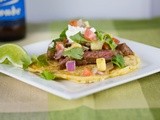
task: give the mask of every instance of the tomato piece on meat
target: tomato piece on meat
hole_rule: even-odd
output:
[[[82,75],[85,76],[91,76],[92,75],[92,71],[88,68],[84,68]]]
[[[56,46],[55,46],[57,51],[62,50],[64,50],[64,46],[62,42],[56,42]]]
[[[117,39],[113,37],[114,38],[112,38],[115,43],[118,44],[121,42]]]
[[[109,50],[110,48],[108,44],[106,43],[104,43],[102,47],[102,49]]]
[[[76,20],[71,20],[69,23],[69,25],[76,27],[78,26],[78,21]]]
[[[96,34],[89,29],[91,28],[87,28],[84,33],[84,38],[91,41],[94,40],[96,40]]]

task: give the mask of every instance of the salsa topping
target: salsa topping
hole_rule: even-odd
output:
[[[90,26],[88,21],[78,20],[73,20],[69,22],[68,27],[63,30],[60,35],[58,39],[53,40],[50,44],[48,48],[47,54],[47,58],[51,60],[55,60],[59,62],[59,69],[65,69],[68,71],[72,71],[76,70],[76,66],[79,66],[91,64],[96,64],[97,68],[96,69],[97,71],[94,70],[94,73],[98,73],[102,75],[103,71],[107,70],[107,64],[112,70],[114,66],[117,67],[121,68],[125,67],[124,56],[132,55],[134,54],[132,50],[128,47],[126,43],[120,43],[120,42],[117,38],[113,37],[109,34],[101,31],[97,31],[95,28]],[[93,74],[93,72],[93,71],[86,68],[83,72],[82,74],[85,76],[89,76]]]

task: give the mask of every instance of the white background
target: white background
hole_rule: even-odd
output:
[[[160,0],[26,0],[26,9],[27,21],[30,22],[46,22],[55,20],[74,19],[72,18],[96,19],[148,19],[156,16],[160,16]]]

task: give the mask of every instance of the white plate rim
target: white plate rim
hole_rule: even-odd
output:
[[[0,64],[0,72],[16,79],[23,82],[43,90],[50,93],[66,99],[77,99],[94,93],[107,89],[123,84],[128,82],[133,81],[146,76],[156,73],[160,71],[160,61],[154,62],[154,59],[160,59],[160,49],[158,48],[147,45],[122,38],[117,37],[121,42],[125,42],[130,46],[132,46],[133,51],[135,51],[138,55],[142,55],[140,57],[144,63],[140,69],[135,71],[130,74],[125,75],[117,77],[115,77],[119,79],[111,78],[110,78],[106,80],[86,85],[87,84],[82,84],[78,85],[78,83],[73,83],[69,81],[47,81],[34,74],[27,71],[25,71],[19,68],[14,67],[10,65],[8,65]],[[39,49],[38,53],[45,53],[44,49],[46,49],[51,40],[45,40],[41,42],[38,42],[28,45],[22,47],[28,52],[32,52],[32,54],[37,54],[37,53],[36,49],[34,52],[29,48],[32,48],[37,49],[34,47],[42,44],[44,48]],[[72,84],[79,87],[80,88],[79,86],[82,86],[82,88],[75,91],[73,91],[73,88],[71,89],[67,86]],[[152,56],[152,58],[147,57],[147,55],[144,51],[144,55],[141,50],[145,50],[148,49],[148,54],[153,54],[154,51],[155,56]],[[143,61],[143,58],[147,58],[146,62],[145,60]],[[137,48],[141,49],[140,52]]]

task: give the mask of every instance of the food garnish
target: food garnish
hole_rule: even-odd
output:
[[[43,78],[48,80],[59,79],[71,80],[75,82],[82,83],[91,83],[107,79],[107,78],[114,77],[129,73],[138,68],[140,61],[139,57],[131,49],[126,43],[122,43],[118,38],[108,33],[101,31],[96,30],[94,27],[90,26],[88,21],[86,21],[79,19],[81,20],[74,20],[70,21],[67,27],[62,31],[57,39],[53,39],[49,45],[48,44],[48,49],[45,54],[37,56],[33,56],[29,58],[26,52],[22,51],[23,49],[19,48],[14,50],[21,51],[21,55],[17,63],[14,61],[18,59],[16,59],[14,54],[11,53],[11,50],[8,54],[7,52],[0,56],[0,63],[4,62],[7,63],[6,58],[15,65],[23,67],[24,69],[38,74]],[[5,46],[1,46],[0,50],[4,47]],[[9,56],[5,57],[5,55],[6,54]],[[7,49],[9,50],[9,46]]]

